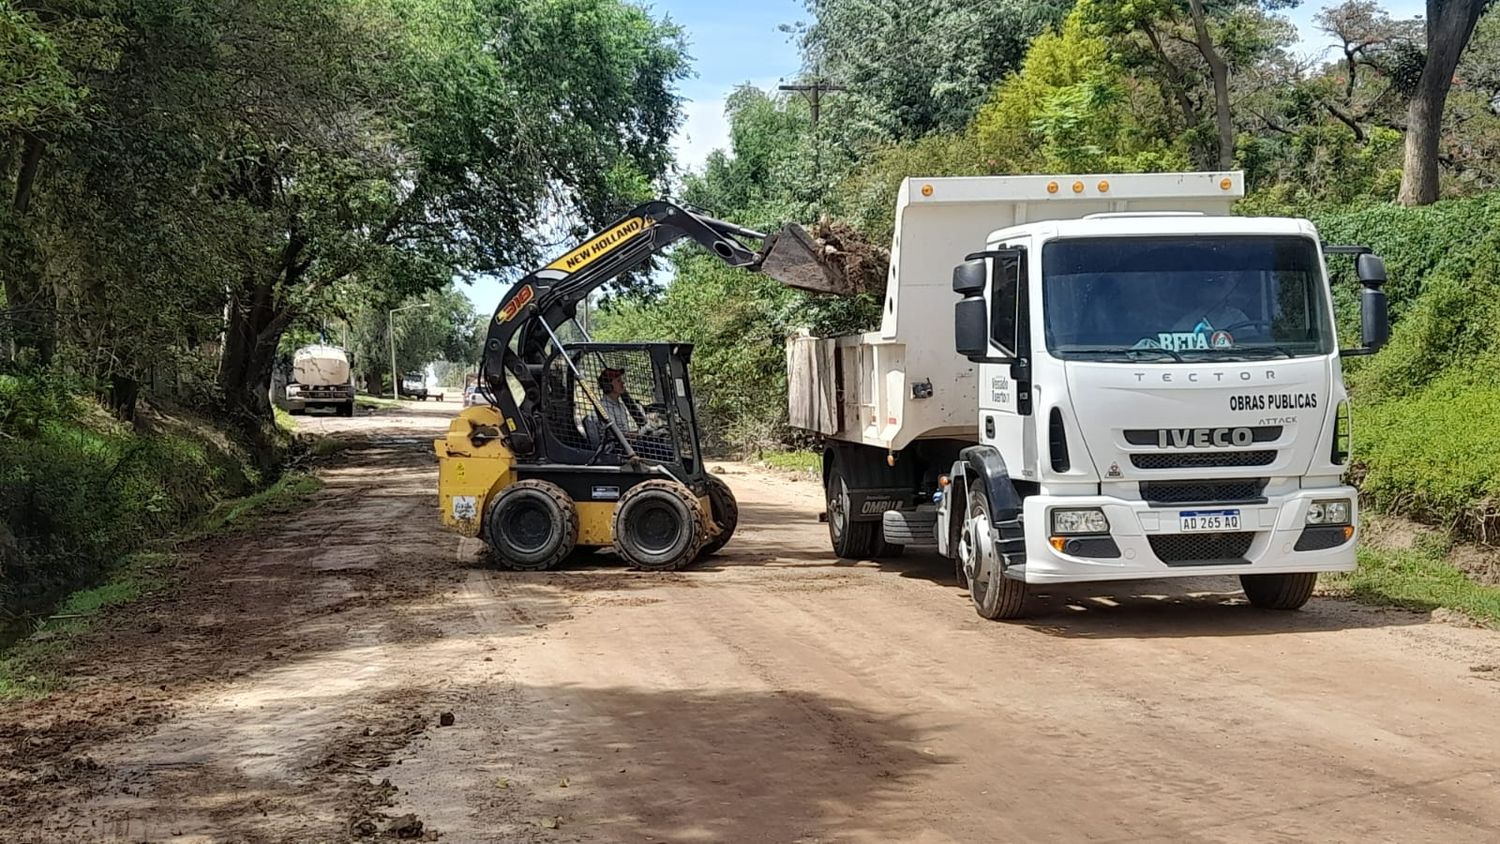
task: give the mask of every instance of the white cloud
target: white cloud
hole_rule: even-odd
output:
[[[710,153],[715,149],[729,148],[729,124],[724,112],[726,101],[724,97],[714,99],[689,101],[684,104],[684,120],[674,137],[672,143],[679,166],[684,169],[701,169]]]

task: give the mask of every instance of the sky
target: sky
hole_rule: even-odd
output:
[[[726,97],[738,86],[746,83],[768,89],[797,75],[801,62],[791,36],[778,30],[779,25],[808,19],[801,0],[753,0],[737,2],[715,2],[708,0],[649,0],[645,4],[654,17],[668,18],[685,30],[695,75],[680,84],[679,92],[684,99],[684,122],[672,142],[681,167],[695,169],[701,167],[711,150],[728,146],[728,124],[723,114]],[[1330,41],[1316,31],[1311,19],[1333,0],[1306,0],[1299,6],[1285,13],[1297,27],[1300,39],[1294,50],[1301,55],[1327,58]],[[470,286],[461,284],[479,312],[492,313],[505,286],[492,278]],[[1394,18],[1407,18],[1422,14],[1426,0],[1388,0],[1383,5]]]

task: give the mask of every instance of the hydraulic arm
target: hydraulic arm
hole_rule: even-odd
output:
[[[533,452],[538,421],[533,411],[541,393],[541,376],[549,345],[561,326],[575,318],[577,307],[595,289],[642,264],[674,242],[689,237],[732,267],[757,270],[764,256],[748,246],[743,239],[768,240],[760,233],[696,213],[666,201],[653,201],[639,205],[586,242],[520,280],[504,295],[490,323],[482,357],[481,384],[503,418],[500,435],[514,454],[525,455]]]

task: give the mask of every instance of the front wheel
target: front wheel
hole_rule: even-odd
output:
[[[485,527],[485,539],[505,567],[517,570],[536,571],[550,569],[570,554],[576,545],[579,532],[579,516],[573,501],[562,488],[549,482],[538,480],[523,480],[502,489],[488,510]]]
[[[1026,595],[1026,582],[1003,575],[1003,555],[994,542],[993,522],[987,493],[977,486],[969,489],[967,515],[960,535],[957,558],[968,583],[971,599],[978,615],[991,620],[1019,618],[1022,614]]]
[[[1289,573],[1284,574],[1241,575],[1240,580],[1245,595],[1252,605],[1263,609],[1296,610],[1305,605],[1312,595],[1317,581],[1318,573]]]

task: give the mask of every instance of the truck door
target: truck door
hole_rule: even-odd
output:
[[[991,345],[999,355],[1014,359],[1016,363],[984,363],[980,365],[978,391],[980,441],[998,449],[1012,477],[1031,479],[1036,477],[1035,423],[1032,408],[1030,314],[1031,266],[1036,263],[1030,251],[1030,238],[1019,238],[991,245],[991,249],[1019,249],[1015,257],[1001,257],[992,262],[991,278],[987,293]]]

